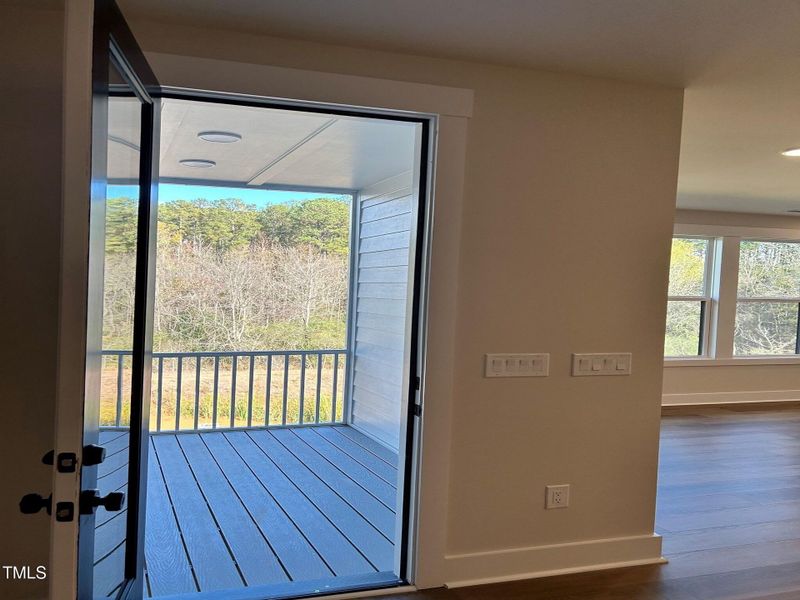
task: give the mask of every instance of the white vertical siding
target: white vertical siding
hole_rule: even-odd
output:
[[[358,214],[359,221],[353,353],[351,423],[357,428],[395,450],[399,448],[403,396],[404,358],[409,290],[409,270],[410,242],[413,216],[411,174],[404,174],[360,191]]]

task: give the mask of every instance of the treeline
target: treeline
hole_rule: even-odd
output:
[[[253,243],[266,241],[286,247],[309,246],[324,253],[347,254],[349,241],[350,203],[347,197],[325,197],[289,203],[273,204],[260,208],[237,199],[209,200],[179,200],[162,203],[158,209],[159,243],[163,245],[188,243],[222,252],[243,248]],[[108,253],[131,253],[135,247],[137,202],[129,198],[114,198],[107,201],[106,232],[106,249]]]
[[[350,221],[350,201],[342,198],[320,198],[291,203],[269,205],[261,209],[240,200],[178,200],[159,205],[157,275],[154,342],[155,351],[186,351],[335,348],[344,346],[345,331]],[[132,325],[136,203],[127,197],[107,200],[104,344],[105,348],[129,348]]]

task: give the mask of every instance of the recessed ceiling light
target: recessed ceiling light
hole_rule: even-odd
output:
[[[233,143],[242,139],[241,135],[233,132],[219,131],[204,131],[197,134],[199,138],[205,141],[217,143]]]
[[[184,159],[179,161],[181,165],[194,168],[210,168],[215,166],[216,162],[211,160],[201,159]]]
[[[795,147],[797,148],[790,148],[786,150],[781,153],[783,156],[792,157],[800,157],[800,147]]]

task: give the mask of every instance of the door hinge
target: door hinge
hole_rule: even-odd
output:
[[[418,417],[421,416],[422,412],[422,406],[419,404],[414,403],[413,408],[413,414]]]
[[[415,376],[415,388],[416,390],[420,390],[421,384],[421,379],[418,375],[416,378]]]

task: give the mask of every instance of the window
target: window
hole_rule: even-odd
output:
[[[734,344],[734,355],[741,356],[768,355],[792,355],[800,353],[800,341],[798,337],[800,326],[800,242],[741,240],[739,255],[739,271]]]
[[[706,336],[711,305],[711,240],[706,238],[675,237],[672,244],[669,284],[669,292],[665,344],[665,356],[672,357],[702,356],[706,354]]]

